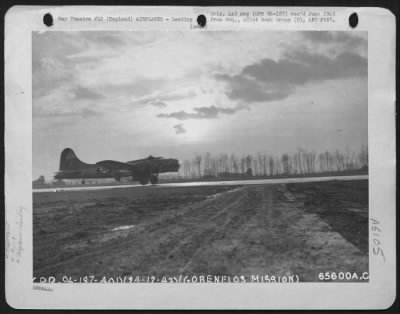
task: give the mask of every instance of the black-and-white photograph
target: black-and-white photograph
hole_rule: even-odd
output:
[[[190,33],[181,31],[33,31],[32,36],[32,86],[33,270],[34,282],[53,280],[57,282],[254,283],[329,282],[369,282],[368,198],[368,32],[320,31],[224,31]]]

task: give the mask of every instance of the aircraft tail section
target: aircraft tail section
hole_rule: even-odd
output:
[[[59,171],[69,171],[80,170],[90,165],[85,163],[78,159],[73,150],[69,148],[67,148],[62,151],[60,159],[60,164]]]

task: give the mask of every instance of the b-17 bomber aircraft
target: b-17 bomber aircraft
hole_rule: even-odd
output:
[[[100,161],[94,164],[85,163],[78,159],[73,150],[68,147],[61,152],[59,171],[55,173],[54,178],[59,180],[66,179],[82,179],[82,183],[85,183],[84,179],[95,178],[115,178],[115,180],[120,181],[121,177],[132,177],[132,181],[139,181],[141,185],[146,185],[150,180],[151,184],[157,184],[159,173],[172,172],[177,172],[180,167],[180,162],[176,159],[150,156],[146,158],[126,162],[122,162],[111,160]]]

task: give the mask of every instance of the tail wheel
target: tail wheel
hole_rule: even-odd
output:
[[[158,180],[158,175],[152,175],[150,178],[151,185],[152,184],[157,184]]]

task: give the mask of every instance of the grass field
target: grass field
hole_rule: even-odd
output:
[[[161,187],[152,186],[96,191],[33,193],[33,204],[34,278],[55,276],[59,281],[64,276],[75,278],[83,276],[132,276],[223,275],[234,276],[271,275],[280,276],[297,274],[301,281],[318,281],[319,272],[336,271],[361,273],[368,271],[368,180],[336,181],[312,183],[243,186]]]

